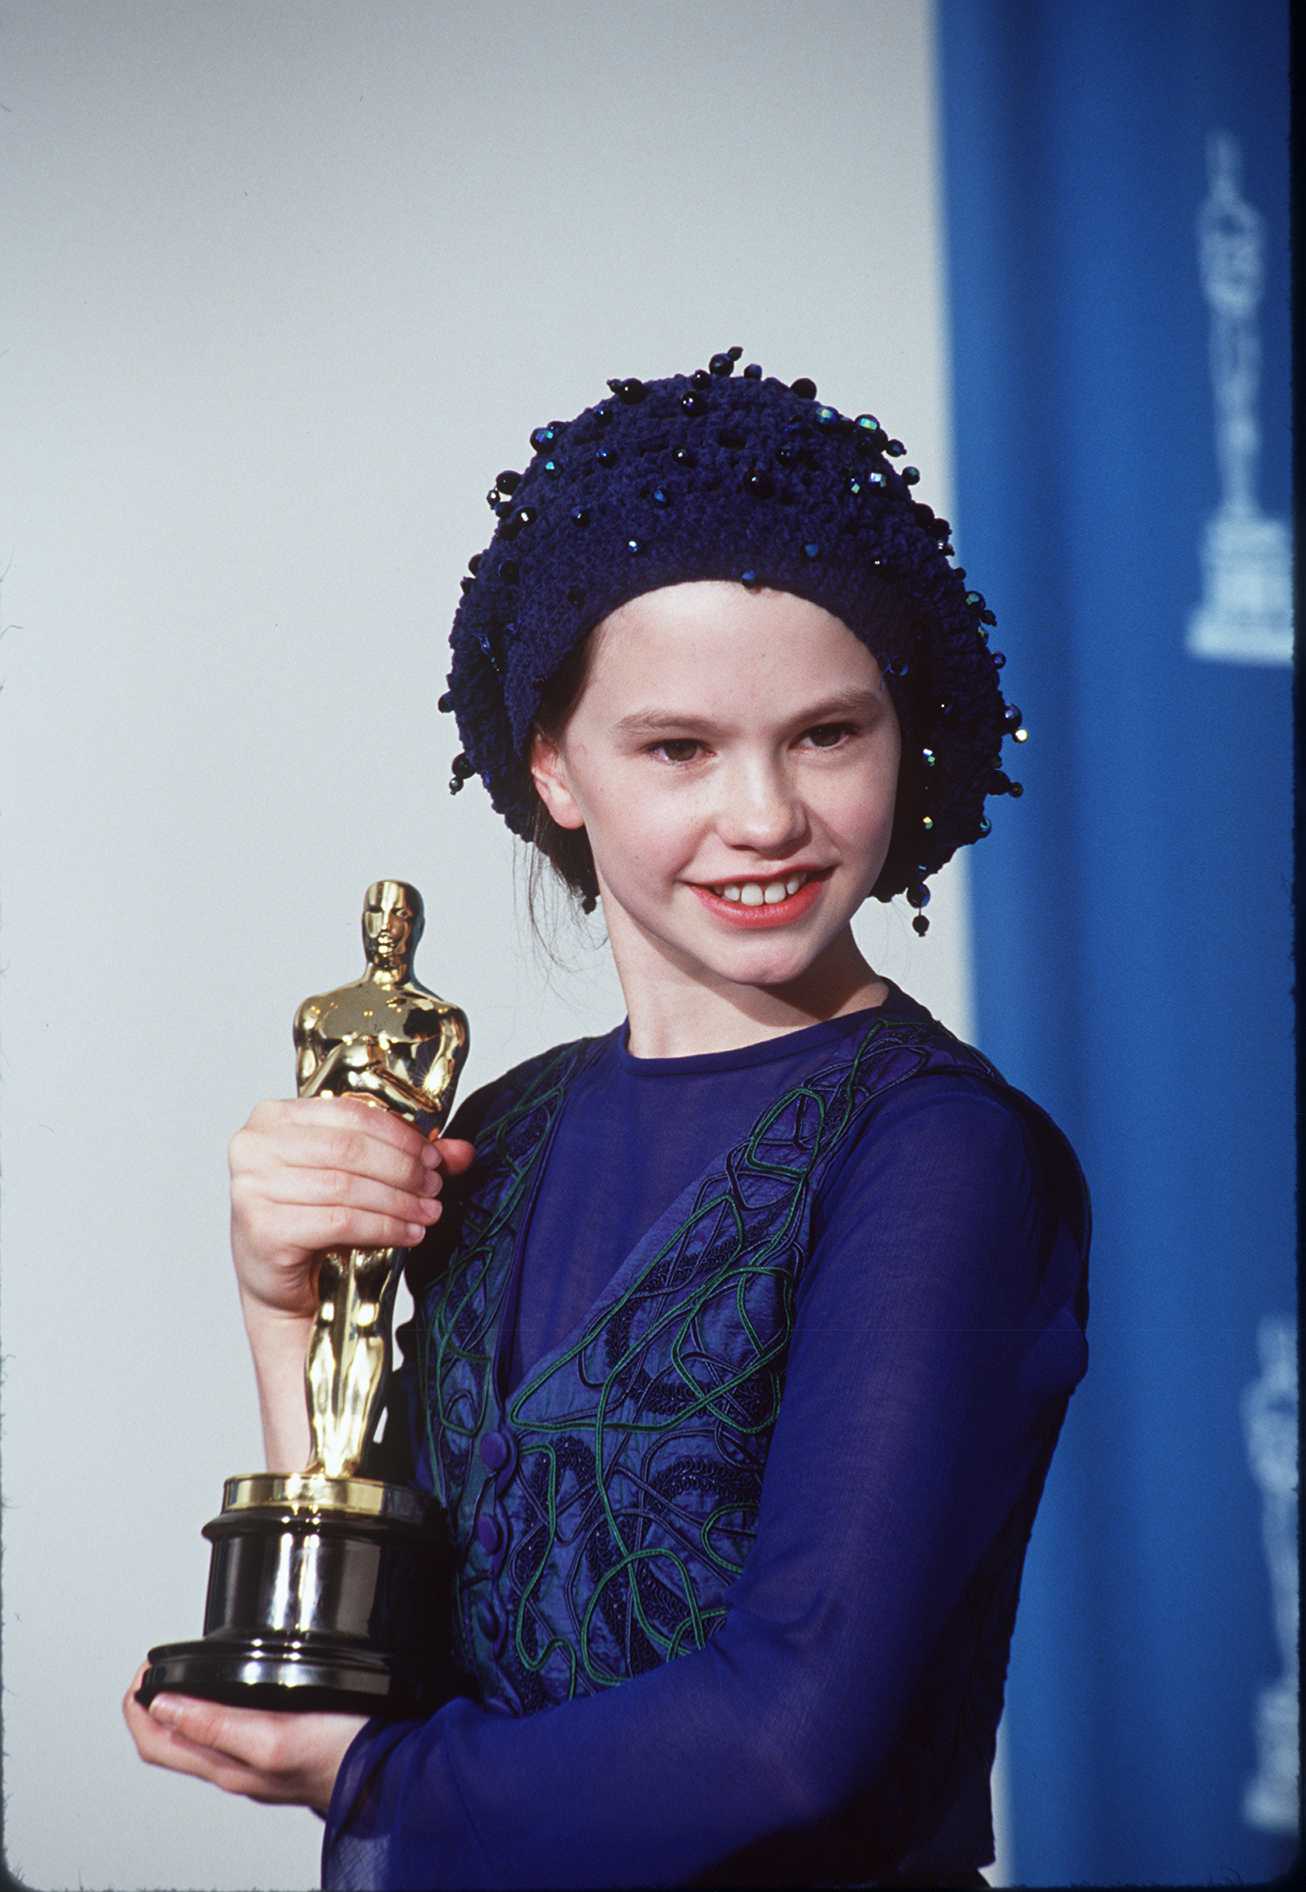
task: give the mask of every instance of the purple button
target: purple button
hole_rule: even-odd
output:
[[[482,1516],[476,1524],[476,1536],[483,1549],[492,1555],[499,1547],[503,1540],[503,1528],[499,1521],[491,1516]]]
[[[496,1657],[502,1655],[508,1639],[508,1618],[487,1602],[482,1605],[478,1613],[478,1625],[487,1640],[492,1654]]]
[[[487,1467],[496,1472],[502,1469],[508,1462],[511,1452],[510,1442],[502,1432],[492,1431],[484,1436],[480,1443],[480,1452],[483,1460]]]

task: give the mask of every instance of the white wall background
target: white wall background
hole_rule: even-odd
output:
[[[471,1014],[469,1088],[546,1044],[612,1025],[624,1010],[603,948],[576,948],[574,973],[548,973],[532,950],[514,891],[513,844],[476,783],[454,802],[445,789],[455,732],[435,711],[459,577],[493,524],[482,497],[500,466],[524,464],[530,427],[599,399],[608,374],[686,372],[733,342],[787,380],[810,373],[825,399],[884,417],[926,471],[923,494],[950,516],[927,0],[729,0],[630,4],[187,0],[10,0],[0,17],[5,303],[0,315],[0,729],[3,1241],[5,1858],[36,1887],[296,1887],[316,1883],[320,1825],[306,1812],[264,1809],[138,1763],[118,1703],[148,1645],[198,1634],[208,1562],[199,1526],[218,1509],[222,1479],[261,1462],[254,1396],[226,1253],[226,1142],[259,1097],[293,1094],[290,1018],[302,995],[357,975],[360,896],[380,873],[413,879],[428,901],[421,974]],[[966,1034],[964,868],[939,877],[927,942],[916,941],[906,907],[869,906],[859,924],[869,957]]]

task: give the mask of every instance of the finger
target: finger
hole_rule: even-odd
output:
[[[289,1125],[331,1125],[348,1130],[358,1130],[416,1159],[427,1142],[420,1131],[394,1111],[375,1105],[360,1097],[323,1094],[315,1097],[271,1100],[256,1107],[249,1120],[250,1126],[263,1133]]]
[[[400,1188],[343,1170],[287,1167],[273,1170],[250,1191],[262,1201],[309,1207],[335,1205],[370,1211],[408,1220],[434,1220],[437,1200],[443,1188],[443,1176],[425,1170],[410,1188]]]
[[[149,1764],[203,1780],[227,1792],[241,1794],[265,1803],[297,1797],[292,1786],[215,1750],[190,1741],[185,1737],[165,1728],[153,1728],[148,1742],[138,1743],[142,1758]]]
[[[438,1152],[442,1167],[450,1174],[460,1174],[470,1167],[476,1157],[476,1146],[466,1139],[442,1138],[430,1146]]]
[[[199,1762],[209,1755],[221,1761],[234,1762],[266,1776],[285,1768],[288,1732],[285,1719],[273,1711],[231,1706],[194,1697],[164,1693],[154,1697],[147,1712],[153,1723],[173,1739],[175,1751],[188,1753]]]
[[[262,1204],[260,1225],[263,1240],[269,1240],[277,1247],[314,1253],[337,1248],[413,1248],[423,1241],[433,1221],[440,1219],[440,1204],[432,1198],[431,1221],[411,1219],[336,1204],[317,1207],[269,1202]]]
[[[372,1134],[371,1125],[359,1122],[355,1114],[353,1120],[288,1123],[250,1147],[246,1161],[236,1166],[261,1178],[270,1178],[286,1168],[313,1168],[344,1172],[414,1193],[431,1193],[428,1186],[434,1165],[423,1160],[422,1151],[429,1148],[414,1131],[414,1141],[402,1148],[391,1138]]]

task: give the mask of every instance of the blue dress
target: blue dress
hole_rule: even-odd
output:
[[[424,1721],[368,1722],[345,1756],[325,1824],[323,1885],[347,1888],[973,1882],[994,1856],[988,1784],[1025,1548],[1068,1400],[1085,1370],[1090,1201],[1074,1151],[1048,1115],[892,983],[884,1004],[737,1050],[678,1059],[632,1059],[623,1026],[536,1057],[467,1099],[448,1128],[479,1151],[409,1273],[416,1310],[401,1339],[382,1467],[434,1493],[448,1513],[457,1556],[452,1633],[467,1690]]]

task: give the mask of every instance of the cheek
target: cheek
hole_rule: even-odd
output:
[[[827,819],[831,828],[852,853],[869,854],[881,853],[887,849],[893,829],[896,800],[897,759],[886,756],[877,760],[876,765],[841,782],[827,805]]]
[[[702,822],[695,811],[695,799],[679,784],[673,789],[634,770],[623,778],[595,785],[587,809],[590,844],[611,882],[643,870],[678,869],[696,845]]]

